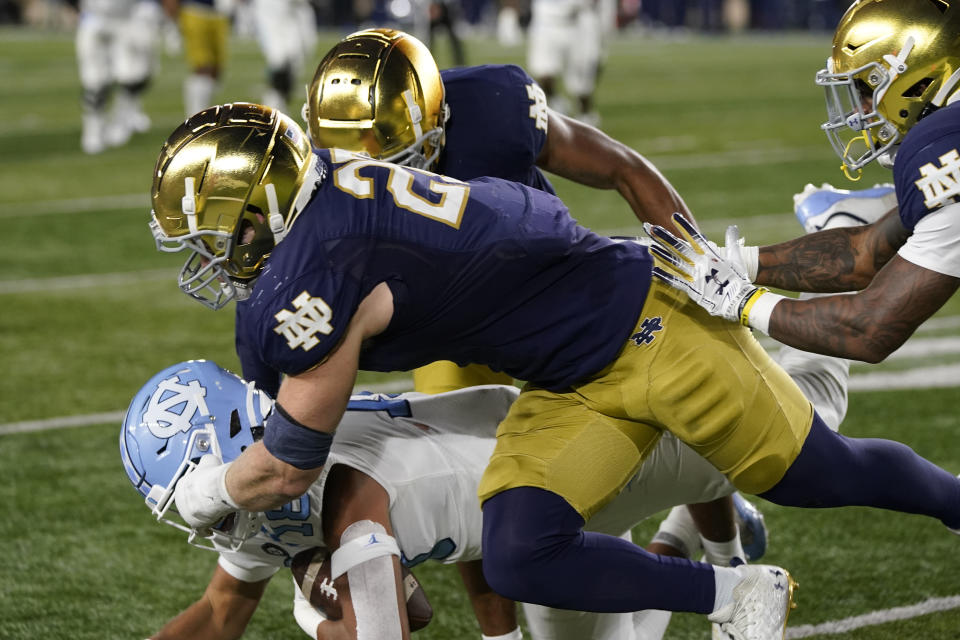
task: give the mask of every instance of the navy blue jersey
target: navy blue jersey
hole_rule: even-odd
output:
[[[896,155],[894,166],[894,178],[900,217],[905,228],[913,230],[919,220],[942,205],[956,202],[960,191],[960,104],[955,104],[938,110],[918,122],[906,135]]]
[[[294,376],[322,362],[340,341],[360,301],[379,283],[387,282],[394,297],[394,313],[388,328],[366,344],[361,354],[360,369],[379,371],[408,370],[443,358],[460,364],[477,363],[553,389],[564,388],[604,368],[626,342],[641,310],[650,282],[651,261],[646,249],[634,243],[618,243],[579,226],[556,196],[509,181],[486,177],[466,183],[335,151],[320,151],[320,162],[330,163],[332,171],[297,218],[288,236],[273,250],[251,296],[237,311],[237,345],[245,376],[275,393],[277,371]]]
[[[543,91],[522,68],[512,65],[485,65],[444,70],[441,74],[445,88],[445,98],[451,114],[445,128],[446,141],[436,169],[437,173],[464,180],[487,176],[513,180],[550,193],[555,193],[552,185],[535,164],[547,136],[547,116],[546,101]]]

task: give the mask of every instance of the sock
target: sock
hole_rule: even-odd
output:
[[[850,438],[831,431],[815,412],[813,424],[799,454],[782,479],[771,489],[761,494],[762,498],[781,505],[814,508],[849,506],[867,506],[936,517],[951,529],[960,528],[960,479],[915,453],[910,447],[896,441],[868,438]]]
[[[208,75],[202,74],[190,74],[185,78],[184,85],[184,104],[187,115],[189,117],[200,111],[205,109],[213,104],[213,98],[216,88],[216,83],[215,79]]]
[[[708,564],[652,554],[638,546],[617,537],[582,530],[583,518],[561,497],[542,488],[520,487],[507,490],[487,500],[483,506],[483,568],[488,584],[504,597],[553,607],[593,612],[630,612],[647,609],[708,613],[713,610],[715,595],[714,567]]]
[[[678,505],[673,507],[661,524],[651,541],[671,546],[677,549],[687,558],[693,558],[699,555],[701,538],[690,514],[685,505]]]
[[[714,573],[715,581],[715,597],[712,613],[716,612],[733,602],[733,591],[742,578],[741,572],[737,568],[723,567],[715,567]]]
[[[733,539],[725,542],[712,541],[700,536],[700,541],[703,547],[705,554],[705,560],[710,563],[724,567],[731,566],[731,561],[735,558],[742,560],[747,557],[742,547],[739,531],[737,531]]]

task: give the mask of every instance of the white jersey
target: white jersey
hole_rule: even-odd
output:
[[[323,544],[321,518],[323,488],[329,469],[341,463],[368,474],[387,490],[391,524],[402,553],[402,562],[410,567],[431,558],[447,563],[481,558],[482,515],[477,497],[477,486],[495,444],[495,431],[519,392],[514,387],[491,385],[436,395],[410,393],[393,396],[378,394],[353,396],[336,433],[325,471],[304,497],[266,514],[267,526],[235,552],[221,550],[220,566],[237,579],[254,582],[271,576],[301,550]]]
[[[325,471],[304,497],[266,514],[268,526],[236,552],[222,551],[220,564],[237,579],[252,581],[269,577],[301,549],[324,545],[320,515],[326,474],[335,464],[344,464],[364,472],[382,485],[388,494],[391,523],[406,566],[414,566],[430,558],[447,563],[481,558],[482,518],[476,489],[494,447],[496,429],[519,392],[513,386],[487,385],[436,395],[410,393],[393,396],[379,394],[354,396],[337,430]],[[733,487],[715,468],[670,434],[666,434],[619,496],[586,524],[588,529],[619,536],[641,520],[673,505],[709,501],[732,493]]]
[[[481,558],[482,516],[476,489],[494,447],[496,428],[519,393],[515,387],[488,385],[434,395],[410,393],[393,396],[378,394],[353,396],[337,431],[325,471],[304,497],[266,515],[268,526],[236,551],[221,550],[220,566],[235,578],[249,582],[268,579],[303,549],[323,545],[321,515],[323,490],[328,470],[341,463],[364,472],[382,485],[388,494],[391,524],[406,566],[413,566],[430,558],[447,563]],[[715,468],[667,432],[623,491],[588,523],[586,528],[631,539],[629,531],[635,523],[675,504],[705,502],[733,493],[733,487]],[[546,607],[524,606],[533,640],[577,640],[588,635],[596,640],[636,640],[662,637],[663,627],[629,614],[599,614],[558,611]]]

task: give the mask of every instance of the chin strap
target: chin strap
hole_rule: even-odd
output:
[[[271,183],[264,186],[268,204],[268,222],[274,238],[275,245],[282,241],[289,231],[299,214],[305,207],[318,187],[326,179],[326,166],[315,154],[311,154],[309,164],[300,187],[295,197],[286,222],[280,211],[278,199],[274,185]]]
[[[266,194],[268,206],[268,220],[269,226],[274,238],[274,245],[279,244],[284,238],[287,232],[282,214],[280,213],[278,200],[275,187],[271,182],[264,186]]]
[[[185,194],[182,199],[181,204],[181,209],[186,219],[190,233],[195,233],[198,231],[197,216],[197,208],[195,182],[195,177],[185,177]]]

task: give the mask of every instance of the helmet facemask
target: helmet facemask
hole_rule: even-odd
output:
[[[850,171],[859,173],[861,168],[873,160],[890,153],[903,137],[898,127],[884,116],[882,107],[884,99],[894,80],[907,70],[906,60],[913,47],[913,39],[909,38],[898,56],[886,55],[882,62],[874,61],[846,72],[832,72],[832,59],[828,59],[827,67],[818,72],[815,80],[817,85],[824,87],[825,91],[828,120],[821,126],[834,150],[841,159],[844,172],[852,179]]]

